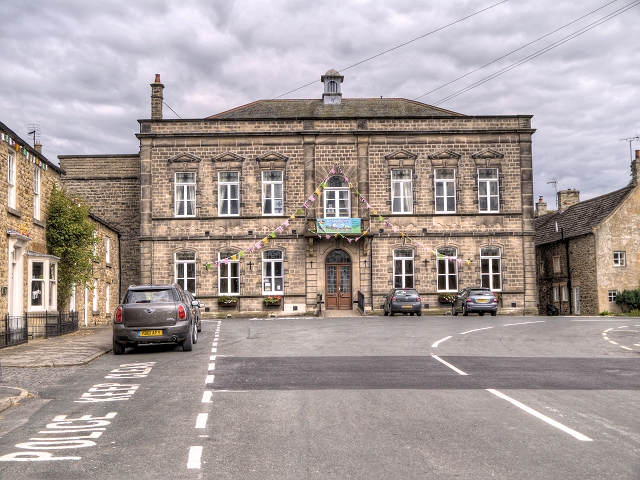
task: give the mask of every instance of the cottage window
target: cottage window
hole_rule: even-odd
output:
[[[175,283],[181,286],[183,290],[186,290],[195,295],[196,293],[196,256],[195,252],[185,251],[181,251],[174,254],[174,273]]]
[[[110,237],[105,237],[105,263],[110,265],[111,261],[111,244]]]
[[[53,262],[49,262],[48,265],[49,272],[48,281],[48,306],[50,310],[56,310],[57,300],[57,263]]]
[[[333,176],[328,180],[327,187],[324,191],[324,214],[325,218],[350,218],[350,212],[351,208],[350,201],[350,193],[349,184],[340,176]]]
[[[621,251],[617,252],[613,252],[613,265],[617,267],[622,267],[626,265],[626,257],[625,252]]]
[[[29,294],[28,311],[53,311],[57,310],[57,258],[35,254],[36,258],[29,259]]]
[[[480,253],[481,269],[481,286],[484,287],[489,288],[493,291],[501,291],[501,252],[499,247],[487,247],[481,249]]]
[[[175,174],[175,216],[180,217],[191,216],[195,216],[196,212],[196,174],[187,172],[179,172]]]
[[[263,215],[281,215],[284,213],[283,200],[283,171],[270,171],[263,171],[262,174]]]
[[[278,250],[270,250],[263,252],[262,275],[262,293],[266,295],[272,295],[273,293],[282,294],[283,290],[284,281],[283,252]]]
[[[74,283],[71,288],[71,294],[69,302],[69,311],[76,311],[76,284]]]
[[[555,302],[559,302],[559,286],[554,286],[553,289],[553,301]]]
[[[94,278],[93,282],[93,286],[92,305],[92,311],[94,312],[98,312],[98,280]]]
[[[42,307],[44,303],[43,299],[44,297],[44,262],[32,262],[31,267],[31,286],[30,305],[33,307]]]
[[[580,291],[579,287],[574,287],[573,290],[573,304],[574,302],[573,309],[573,313],[576,314],[580,314]]]
[[[456,196],[455,173],[455,169],[447,168],[440,168],[435,170],[435,209],[436,213],[455,213],[456,209]]]
[[[412,249],[396,249],[393,251],[394,273],[394,288],[414,288],[414,253]]]
[[[615,290],[609,290],[608,293],[608,298],[609,302],[614,303],[615,303],[617,295],[617,291]]]
[[[557,273],[561,272],[560,258],[559,256],[555,256],[554,258],[553,256],[553,269],[554,273]]]
[[[219,216],[239,216],[240,198],[240,191],[239,172],[219,172],[218,176],[219,186]]]
[[[561,287],[562,301],[564,302],[568,301],[568,290],[566,285]]]
[[[234,252],[219,252],[218,283],[219,295],[239,295],[240,279],[240,274],[239,261],[230,259],[237,254]]]
[[[110,285],[108,282],[105,286],[105,311],[108,315],[110,312]]]
[[[458,288],[457,273],[457,250],[454,248],[445,247],[437,249],[437,290],[440,292],[450,291],[457,292]]]
[[[12,208],[16,208],[16,170],[15,157],[11,155],[8,155],[8,168],[7,172],[8,188],[8,206]]]
[[[498,169],[494,168],[480,168],[478,171],[478,195],[479,211],[491,213],[499,212],[499,192]]]
[[[41,209],[40,206],[40,194],[41,172],[41,168],[35,164],[34,169],[34,179],[33,190],[34,194],[33,213],[33,218],[40,220]]]
[[[392,210],[392,213],[397,214],[403,214],[412,213],[413,207],[413,198],[412,169],[394,169],[391,173]]]

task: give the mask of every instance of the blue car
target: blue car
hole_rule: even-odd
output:
[[[471,313],[477,313],[481,316],[488,312],[493,316],[496,316],[498,308],[498,299],[489,288],[481,287],[469,287],[460,291],[454,298],[452,305],[452,315],[457,316],[460,311],[464,317]]]

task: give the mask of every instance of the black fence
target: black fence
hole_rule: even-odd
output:
[[[7,314],[3,317],[2,324],[2,331],[0,331],[0,348],[26,343],[28,340],[28,326],[26,317],[20,316],[11,316]]]
[[[42,313],[26,313],[24,317],[28,319],[29,333],[33,338],[38,337],[50,337],[59,336],[79,330],[78,317],[78,312],[74,311],[70,312],[51,313],[46,311]]]

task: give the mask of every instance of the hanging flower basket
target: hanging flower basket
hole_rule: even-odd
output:
[[[280,306],[282,301],[282,297],[277,295],[273,296],[268,296],[263,298],[263,302],[265,306],[270,307],[276,307]]]

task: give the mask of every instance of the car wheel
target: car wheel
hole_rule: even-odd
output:
[[[126,346],[125,345],[118,342],[114,339],[113,342],[113,351],[114,355],[121,355],[125,353]]]
[[[390,310],[389,311],[389,316],[394,316],[394,312]]]
[[[459,313],[455,310],[455,306],[453,304],[452,306],[452,312],[451,312],[453,316],[457,316],[458,314]]]
[[[193,331],[192,342],[195,345],[197,343],[198,337],[198,329],[195,327],[192,328]]]
[[[491,316],[495,316],[497,315],[497,311],[492,311],[491,314]]]
[[[193,340],[193,334],[192,332],[193,326],[191,326],[186,339],[181,342],[182,347],[183,351],[192,351],[193,347],[193,343],[192,338]]]
[[[417,311],[417,316],[421,316],[422,315],[420,310],[418,313]]]
[[[479,312],[479,316],[484,316],[485,312]]]
[[[198,319],[197,327],[197,331],[198,333],[201,332],[202,328],[201,323],[201,319]]]
[[[462,310],[463,317],[464,316],[468,316],[468,312],[466,306],[463,305]]]
[[[389,314],[389,312],[385,309],[383,309],[384,316],[388,316]]]

